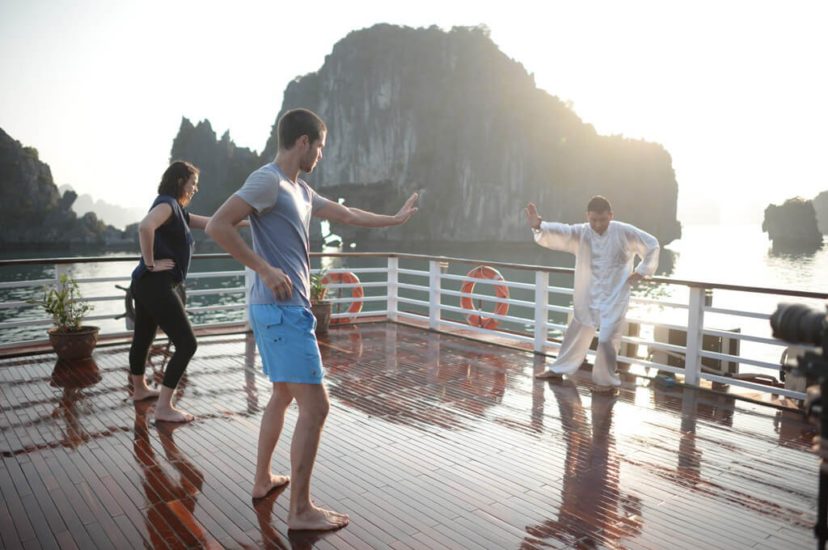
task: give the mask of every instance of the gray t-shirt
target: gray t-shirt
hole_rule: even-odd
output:
[[[292,298],[281,302],[268,287],[264,285],[257,274],[250,295],[250,304],[261,304],[296,305],[310,307],[309,292],[310,278],[309,245],[309,231],[311,214],[331,202],[313,191],[303,180],[299,179],[294,183],[285,176],[275,163],[269,163],[250,174],[244,184],[235,194],[251,206],[254,210],[250,217],[254,251],[271,265],[284,271],[290,278],[293,284]]]

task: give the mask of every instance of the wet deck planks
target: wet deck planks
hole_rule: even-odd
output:
[[[332,406],[315,472],[313,492],[320,504],[351,513],[352,525],[328,535],[287,533],[287,493],[253,503],[249,496],[260,413],[271,393],[248,338],[242,335],[204,337],[180,390],[180,405],[198,416],[196,423],[176,428],[151,423],[151,406],[128,401],[127,346],[100,347],[86,364],[57,365],[52,354],[0,359],[0,544],[6,548],[131,548],[135,547],[502,548],[787,548],[812,546],[817,486],[817,462],[808,447],[815,428],[796,414],[701,391],[646,386],[629,379],[617,397],[594,393],[584,372],[571,382],[545,383],[531,377],[544,361],[530,354],[387,322],[337,327],[321,342]],[[285,471],[296,411],[292,406],[274,464]],[[152,369],[161,371],[163,353],[151,357]]]

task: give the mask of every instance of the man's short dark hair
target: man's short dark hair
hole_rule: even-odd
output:
[[[200,170],[195,166],[189,162],[181,160],[176,160],[171,163],[164,173],[158,187],[158,194],[171,196],[176,199],[180,199],[183,194],[183,190],[184,186],[193,174],[199,174]]]
[[[605,197],[600,195],[595,195],[589,202],[587,206],[587,212],[593,212],[598,214],[608,212],[612,212],[612,208],[610,202]]]
[[[307,109],[298,108],[285,112],[279,121],[277,131],[279,148],[286,150],[291,148],[302,135],[307,135],[311,143],[319,139],[322,133],[327,131],[327,127],[320,117],[313,112]]]

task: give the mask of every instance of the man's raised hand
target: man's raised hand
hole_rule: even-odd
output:
[[[413,193],[407,200],[403,206],[394,217],[400,225],[404,223],[419,209],[415,205],[418,198],[418,193]]]
[[[535,204],[530,201],[524,211],[529,225],[531,229],[539,230],[542,219],[539,215]]]

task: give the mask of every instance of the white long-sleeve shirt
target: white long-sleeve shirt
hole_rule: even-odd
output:
[[[576,319],[583,324],[593,326],[617,323],[623,320],[628,306],[631,286],[627,281],[633,270],[633,261],[636,255],[642,258],[635,271],[646,278],[653,275],[657,267],[660,248],[656,238],[632,225],[612,220],[603,235],[599,235],[586,223],[572,225],[552,222],[542,222],[539,230],[533,231],[536,243],[547,248],[574,253],[576,257],[574,292],[574,307]],[[598,312],[599,320],[593,313]]]

